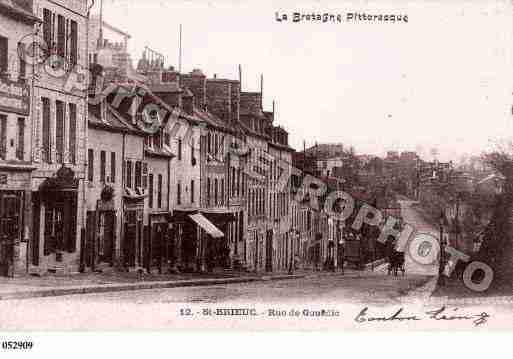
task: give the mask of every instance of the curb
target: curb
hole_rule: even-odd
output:
[[[237,277],[216,279],[185,280],[175,281],[144,282],[140,283],[118,284],[111,284],[57,288],[15,292],[0,294],[0,300],[25,299],[31,298],[63,296],[68,295],[115,292],[154,289],[158,289],[201,286],[228,284],[246,283],[253,282],[304,278],[305,275],[271,275],[267,276],[241,278]]]

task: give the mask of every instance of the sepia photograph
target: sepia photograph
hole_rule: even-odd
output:
[[[277,332],[288,331],[465,331],[486,332],[513,329],[513,1],[505,0],[272,1],[226,0],[0,0],[0,329],[1,353],[37,351],[35,341],[22,333],[54,331],[69,333],[80,331],[198,331],[212,330]]]

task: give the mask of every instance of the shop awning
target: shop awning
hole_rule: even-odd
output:
[[[190,215],[189,216],[195,223],[203,229],[214,238],[220,238],[224,237],[224,235],[222,231],[221,231],[211,222],[200,213]]]

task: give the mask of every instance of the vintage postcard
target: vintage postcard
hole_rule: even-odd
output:
[[[183,329],[400,331],[441,330],[487,331],[513,328],[513,7],[511,0],[400,1],[283,1],[0,0],[0,328],[3,332],[57,330],[179,330]],[[1,351],[31,351],[33,342],[2,335]]]

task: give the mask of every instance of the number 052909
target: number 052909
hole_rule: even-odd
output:
[[[2,341],[2,345],[1,346],[3,350],[29,350],[33,348],[34,344],[32,341]]]

